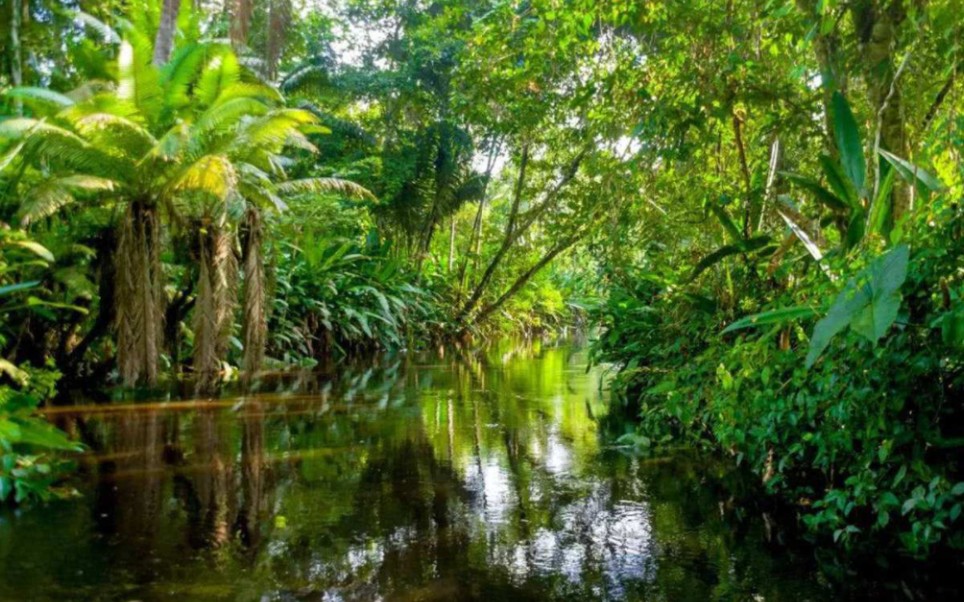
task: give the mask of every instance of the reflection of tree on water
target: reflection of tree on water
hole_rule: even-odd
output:
[[[262,403],[251,400],[245,402],[240,419],[242,431],[241,438],[241,503],[235,524],[235,529],[244,547],[257,548],[262,538],[262,530],[261,525],[267,515],[268,503],[267,467],[265,463],[265,416]]]
[[[103,534],[126,540],[149,540],[159,528],[162,500],[163,469],[165,452],[170,437],[177,437],[169,420],[165,420],[157,410],[123,413],[107,431],[103,445],[106,452],[97,467],[100,477],[93,510],[96,524]]]
[[[733,529],[726,500],[732,489],[705,461],[649,460],[600,451],[598,380],[564,349],[542,347],[536,359],[512,359],[532,351],[512,348],[474,354],[370,366],[335,379],[298,376],[299,383],[268,383],[257,396],[116,408],[79,419],[102,477],[92,501],[98,530],[111,544],[111,575],[150,586],[134,599],[154,599],[159,592],[184,591],[186,599],[294,599],[396,600],[655,599],[747,599],[781,562],[759,545],[746,545],[741,531]],[[761,592],[767,600],[779,600],[780,580]],[[91,554],[83,535],[78,553]]]

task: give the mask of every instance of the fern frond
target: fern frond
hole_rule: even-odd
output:
[[[281,183],[277,185],[277,190],[280,194],[289,195],[312,193],[336,193],[346,197],[376,201],[376,197],[366,188],[354,182],[337,178],[304,178]]]
[[[28,102],[33,101],[38,101],[44,104],[50,104],[62,107],[73,106],[74,100],[63,94],[44,88],[23,86],[10,89],[3,92],[4,96],[15,98]]]
[[[241,119],[247,116],[259,116],[268,113],[268,108],[261,101],[247,97],[237,97],[222,103],[215,104],[203,114],[197,121],[196,128],[200,133],[226,129],[236,125]]]
[[[75,120],[75,126],[80,133],[90,140],[102,146],[114,147],[132,155],[141,156],[157,144],[157,140],[143,127],[127,118],[107,113],[92,113]]]
[[[133,43],[126,38],[121,44],[118,56],[118,83],[117,94],[118,98],[134,105],[145,118],[148,123],[156,123],[162,108],[162,93],[159,81],[159,75],[151,60],[151,53]]]
[[[81,23],[97,32],[105,43],[116,44],[120,42],[121,38],[115,30],[97,18],[83,11],[75,11],[74,18]]]
[[[18,214],[21,224],[25,227],[34,222],[57,213],[64,207],[74,203],[76,199],[67,188],[55,179],[45,181],[28,191],[24,196]]]
[[[237,173],[234,166],[228,158],[222,155],[205,155],[187,167],[175,180],[171,190],[178,192],[195,192],[206,193],[220,200],[225,200],[236,191],[237,183]]]
[[[205,66],[197,82],[195,96],[200,106],[207,107],[213,104],[224,90],[240,82],[241,76],[241,67],[235,55],[229,51],[212,57]]]

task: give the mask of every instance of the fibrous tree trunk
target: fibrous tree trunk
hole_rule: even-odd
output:
[[[174,38],[177,27],[177,21],[179,13],[181,0],[163,0],[161,16],[156,35],[155,40],[153,56],[153,63],[155,66],[163,64],[169,60],[173,46]]]
[[[199,247],[199,277],[193,322],[194,332],[194,369],[197,376],[197,389],[202,392],[210,392],[216,384],[221,371],[221,361],[226,357],[235,306],[235,290],[237,267],[232,238],[221,225],[210,225],[200,234]]]
[[[243,260],[244,295],[243,304],[244,352],[242,368],[248,377],[252,376],[260,370],[265,351],[267,324],[265,277],[262,253],[263,235],[260,211],[255,207],[249,207],[245,217],[246,227]]]
[[[118,367],[122,379],[128,387],[140,383],[151,385],[157,383],[159,359],[163,335],[163,285],[160,256],[161,235],[158,211],[155,205],[140,201],[128,205],[120,223],[115,261],[115,295]]]

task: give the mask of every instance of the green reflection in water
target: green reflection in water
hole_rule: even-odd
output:
[[[331,379],[314,376],[274,381],[259,393],[213,403],[139,404],[86,407],[53,416],[63,426],[83,435],[92,450],[83,463],[83,499],[25,513],[0,515],[0,600],[497,600],[596,599],[665,600],[818,600],[829,595],[786,551],[765,544],[765,523],[739,516],[740,479],[694,457],[635,458],[602,446],[597,421],[606,411],[601,370],[585,371],[585,355],[572,347],[503,343],[478,354],[387,358]]]

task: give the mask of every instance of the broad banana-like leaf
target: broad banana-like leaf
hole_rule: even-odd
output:
[[[939,191],[945,188],[942,182],[928,172],[901,158],[881,148],[878,152],[907,182],[913,184],[918,182],[931,191]]]
[[[822,186],[817,181],[798,174],[790,173],[781,171],[780,174],[794,183],[813,193],[816,199],[833,211],[838,212],[845,212],[851,205],[840,198]]]
[[[795,306],[766,311],[748,316],[734,322],[727,327],[722,332],[723,334],[737,330],[754,327],[780,323],[812,317],[817,314],[816,310],[808,306]]]
[[[834,193],[836,197],[845,202],[848,206],[853,207],[859,206],[859,200],[857,192],[847,178],[841,165],[836,161],[827,155],[820,155],[819,160],[828,184]]]
[[[827,314],[815,327],[805,365],[811,367],[827,347],[834,336],[849,326],[860,335],[874,343],[884,335],[896,319],[901,300],[899,289],[906,278],[910,249],[905,245],[899,245],[876,259],[855,277],[850,279],[836,298]]]
[[[861,196],[865,187],[866,167],[858,126],[848,103],[843,95],[838,91],[833,94],[832,102],[835,139],[845,174]]]

